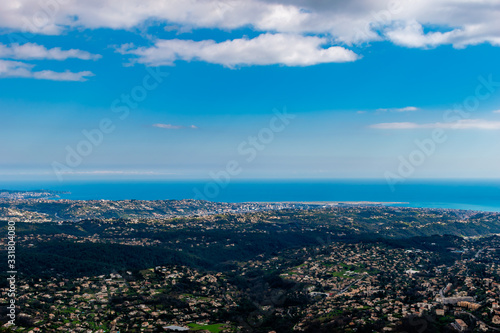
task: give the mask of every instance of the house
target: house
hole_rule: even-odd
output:
[[[460,332],[464,332],[466,331],[468,327],[466,323],[461,319],[456,319],[451,325],[457,330]]]

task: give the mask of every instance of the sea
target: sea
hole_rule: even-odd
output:
[[[40,189],[67,192],[59,195],[61,199],[82,200],[124,200],[129,199],[144,200],[199,199],[221,202],[332,202],[370,202],[389,203],[394,206],[459,209],[483,211],[500,212],[500,180],[416,180],[402,182],[391,187],[383,180],[293,180],[232,180],[228,182],[209,180],[146,181],[142,180],[130,181],[80,181],[48,182],[40,181],[26,182],[0,181],[0,189],[19,190],[35,190]]]

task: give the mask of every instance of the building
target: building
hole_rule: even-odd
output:
[[[466,331],[468,327],[466,323],[461,319],[456,319],[451,325],[457,330],[460,332],[462,332]]]
[[[444,316],[445,314],[445,310],[443,309],[436,309],[435,311],[436,315],[440,316]]]

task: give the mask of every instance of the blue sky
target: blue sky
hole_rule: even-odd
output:
[[[236,178],[494,178],[500,177],[500,75],[499,1],[483,4],[445,1],[413,3],[402,0],[396,10],[386,1],[355,1],[356,5],[315,1],[309,3],[269,1],[149,1],[103,1],[101,6],[69,0],[46,2],[23,0],[14,5],[0,4],[0,180],[60,179],[182,179],[205,178],[227,168],[228,161],[236,161],[241,169]],[[278,132],[270,125],[277,112],[291,115]],[[263,141],[250,161],[251,136]],[[434,142],[430,152],[422,148],[415,142]],[[432,139],[437,130],[444,139],[439,142]],[[124,95],[132,96],[129,106],[122,100]],[[96,134],[93,143],[83,132]],[[104,120],[109,131],[99,128]],[[410,163],[408,173],[401,165]]]

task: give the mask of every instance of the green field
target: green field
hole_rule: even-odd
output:
[[[220,332],[224,329],[223,324],[202,325],[200,325],[195,323],[191,323],[187,325],[195,331],[200,330],[207,330],[211,332],[216,333]]]

